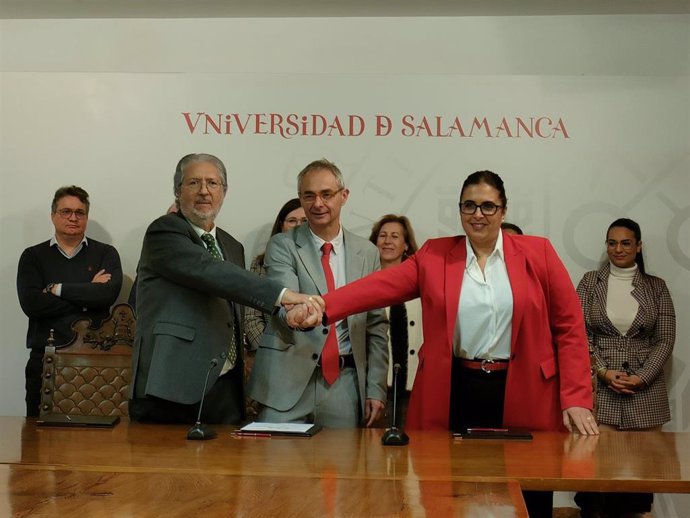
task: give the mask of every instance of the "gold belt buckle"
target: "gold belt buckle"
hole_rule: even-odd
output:
[[[481,370],[486,373],[489,373],[494,372],[488,368],[487,365],[495,364],[496,363],[494,360],[490,359],[483,359],[481,363]]]

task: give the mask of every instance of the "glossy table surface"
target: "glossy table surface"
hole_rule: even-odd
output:
[[[32,421],[17,417],[0,417],[0,464],[43,465],[90,470],[129,472],[163,472],[290,477],[320,477],[325,470],[334,471],[338,478],[399,479],[410,477],[426,480],[451,480],[473,482],[503,482],[516,479],[525,489],[640,491],[690,493],[690,434],[663,432],[612,432],[591,436],[552,432],[535,432],[533,441],[455,440],[448,433],[409,431],[410,445],[403,447],[383,447],[380,442],[383,429],[325,430],[310,438],[236,438],[231,435],[232,427],[216,427],[218,438],[210,441],[187,441],[185,426],[151,425],[123,422],[112,429],[38,428]]]
[[[45,470],[22,466],[0,465],[0,516],[60,517],[67,516],[104,517],[108,516],[127,517],[267,517],[383,517],[432,518],[450,516],[461,518],[528,518],[517,482],[502,483],[414,481],[389,479],[341,479],[330,476],[320,478],[243,476],[210,474],[135,472],[112,472],[69,470]]]
[[[0,514],[6,505],[14,516],[49,516],[106,504],[118,509],[136,504],[137,514],[117,513],[123,516],[185,515],[207,505],[212,512],[232,508],[238,516],[275,516],[282,509],[284,515],[311,516],[443,516],[446,510],[453,516],[525,517],[519,488],[556,490],[690,492],[690,434],[662,432],[611,432],[591,437],[551,432],[535,432],[533,441],[455,440],[446,432],[410,432],[409,447],[383,447],[380,442],[382,429],[325,430],[311,438],[237,438],[231,434],[233,427],[216,427],[218,438],[206,442],[186,441],[186,426],[164,426],[122,422],[113,429],[37,428],[32,420],[15,417],[0,417]],[[53,510],[41,515],[41,505]],[[254,506],[262,510],[239,513]]]

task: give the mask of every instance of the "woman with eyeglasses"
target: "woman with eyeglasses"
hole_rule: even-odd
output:
[[[246,307],[244,320],[247,352],[244,364],[244,372],[245,380],[249,379],[257,350],[268,321],[268,315],[251,307]],[[286,232],[306,222],[306,216],[298,198],[294,198],[287,201],[281,208],[275,219],[271,232],[270,237],[282,232]],[[264,262],[265,252],[255,257],[250,266],[250,271],[265,277],[266,271]],[[256,419],[258,415],[258,404],[247,397],[246,408],[248,420]]]
[[[586,273],[576,289],[582,305],[590,348],[594,359],[597,377],[596,416],[601,430],[660,430],[662,425],[671,419],[669,403],[663,369],[674,348],[676,322],[673,302],[663,279],[646,274],[642,253],[641,228],[635,221],[621,217],[608,227],[605,244],[608,260],[599,270]],[[584,510],[582,516],[598,516],[604,509],[604,516],[641,516],[650,511],[653,499],[653,494],[581,494],[576,495],[576,501]]]
[[[293,198],[286,202],[281,208],[274,222],[271,232],[270,237],[282,232],[286,232],[306,222],[306,216],[298,198]],[[252,308],[247,307],[245,311],[245,331],[247,338],[249,347],[251,351],[256,351],[268,321],[268,315]],[[250,271],[265,276],[266,272],[264,261],[265,252],[254,258],[250,266]]]
[[[502,233],[500,227],[507,211],[507,199],[502,179],[492,171],[478,171],[468,176],[460,191],[460,220],[466,235],[428,240],[418,252],[398,266],[380,271],[326,295],[326,320],[338,321],[347,315],[422,297],[424,343],[419,351],[419,364],[408,410],[407,427],[419,429],[440,429],[524,427],[533,430],[576,430],[583,434],[598,434],[598,429],[591,413],[592,399],[589,357],[582,313],[577,295],[567,272],[549,241],[536,236],[514,236]],[[530,517],[550,517],[552,512],[552,492],[525,492],[525,499]]]

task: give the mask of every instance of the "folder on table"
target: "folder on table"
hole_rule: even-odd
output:
[[[452,432],[455,439],[492,439],[525,440],[532,440],[533,437],[529,430],[522,428],[474,428],[470,427]]]
[[[60,427],[83,427],[106,428],[113,428],[120,420],[120,416],[85,415],[51,414],[46,414],[38,418],[36,422],[37,426]]]

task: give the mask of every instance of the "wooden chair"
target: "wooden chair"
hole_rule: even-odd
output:
[[[112,308],[110,316],[98,328],[92,328],[90,319],[78,320],[71,326],[76,335],[69,344],[55,348],[52,333],[45,351],[44,360],[40,414],[103,415],[128,416],[129,385],[132,377],[131,366],[131,358],[136,327],[136,321],[132,307],[127,304],[118,304]]]

